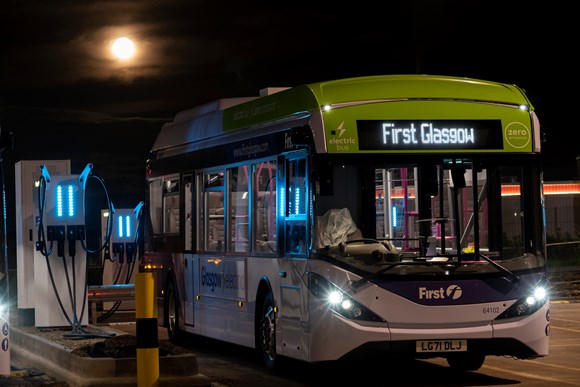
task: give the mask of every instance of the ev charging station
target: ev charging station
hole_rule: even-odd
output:
[[[134,263],[136,258],[137,248],[137,228],[139,221],[140,213],[143,202],[140,202],[136,208],[132,209],[115,209],[113,217],[113,227],[110,240],[113,256],[117,259],[114,259],[121,264],[125,262]]]
[[[134,286],[136,274],[138,270],[135,268],[138,250],[138,230],[143,202],[141,202],[133,209],[114,209],[113,214],[106,210],[101,211],[101,221],[102,235],[106,235],[109,219],[107,218],[112,216],[112,226],[110,234],[110,249],[105,251],[103,257],[103,275],[102,280],[103,286],[122,286],[130,284]],[[131,311],[135,310],[135,305],[134,301],[124,301],[120,302],[103,302],[103,309],[113,311]]]
[[[35,302],[36,298],[34,275],[34,264],[37,259],[44,258],[36,249],[35,243],[38,229],[39,211],[38,185],[41,165],[45,166],[53,177],[71,174],[71,160],[20,160],[15,165],[15,208],[16,228],[17,286],[17,301],[19,321],[21,325],[34,325]]]
[[[36,256],[34,266],[35,298],[35,326],[40,327],[55,327],[72,326],[74,331],[88,323],[86,252],[83,243],[85,236],[85,219],[84,202],[85,186],[93,165],[89,164],[80,175],[67,175],[51,177],[46,167],[42,164],[39,189],[39,208],[38,237],[35,249],[41,253],[41,257]]]

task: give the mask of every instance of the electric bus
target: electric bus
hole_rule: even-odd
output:
[[[333,80],[287,88],[265,88],[255,97],[220,99],[179,113],[161,128],[147,162],[143,269],[156,271],[157,324],[167,328],[170,339],[178,343],[183,334],[198,335],[253,348],[269,372],[275,371],[283,360],[290,358],[312,363],[380,354],[410,357],[415,359],[444,358],[452,370],[479,370],[488,355],[527,359],[548,356],[549,314],[542,171],[540,162],[541,132],[538,118],[523,89],[515,85],[461,77],[425,75],[382,75]]]

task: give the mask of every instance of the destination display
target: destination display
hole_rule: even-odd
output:
[[[503,149],[503,141],[501,120],[357,120],[357,126],[359,146],[359,150],[434,150],[457,149]]]

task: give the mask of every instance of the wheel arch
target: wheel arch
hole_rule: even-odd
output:
[[[262,277],[258,285],[256,292],[254,316],[254,331],[255,341],[257,344],[258,336],[257,332],[259,325],[261,316],[260,313],[263,301],[266,294],[271,293],[274,298],[274,293],[272,289],[271,283],[267,277]]]

